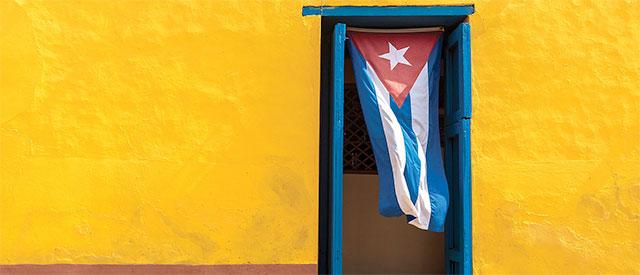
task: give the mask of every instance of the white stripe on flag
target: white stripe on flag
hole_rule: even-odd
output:
[[[395,193],[399,205],[401,209],[405,214],[417,217],[418,212],[411,199],[410,195],[404,175],[404,171],[406,163],[406,156],[404,139],[400,125],[395,115],[391,109],[389,100],[390,96],[389,93],[381,82],[376,73],[368,62],[366,62],[367,72],[373,81],[375,91],[379,110],[391,163],[393,175]]]
[[[427,230],[429,225],[432,210],[431,207],[427,179],[426,153],[429,131],[429,90],[428,61],[419,74],[415,83],[409,92],[411,107],[412,127],[417,139],[419,159],[421,163],[420,168],[420,177],[417,201],[416,206],[418,213],[415,219],[409,223],[419,228]]]

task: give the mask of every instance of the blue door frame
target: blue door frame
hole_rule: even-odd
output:
[[[448,211],[445,228],[445,241],[446,273],[451,274],[472,274],[472,247],[471,184],[470,133],[471,111],[471,86],[470,27],[468,23],[460,23],[447,37],[445,50],[445,167],[450,193],[450,207]]]
[[[330,257],[330,268],[331,274],[342,274],[342,237],[343,183],[343,144],[344,122],[344,58],[346,31],[346,25],[341,23],[335,25],[333,33],[332,48],[332,99],[332,141],[331,145],[332,151],[331,175],[332,183],[330,188],[331,192],[331,212],[330,221],[331,227],[329,257]]]
[[[344,92],[344,54],[346,26],[350,21],[359,26],[376,27],[424,26],[433,25],[446,26],[448,30],[444,56],[445,60],[445,165],[451,196],[451,207],[448,213],[445,232],[446,243],[445,248],[446,261],[445,268],[448,274],[472,274],[471,203],[470,121],[471,117],[471,83],[470,28],[468,23],[462,22],[475,11],[472,5],[465,6],[406,6],[372,7],[345,6],[333,7],[303,7],[303,16],[318,15],[331,20],[331,55],[329,79],[330,84],[325,86],[329,91],[329,97],[323,102],[328,105],[329,123],[321,123],[321,151],[324,137],[329,139],[329,155],[323,159],[321,152],[321,184],[325,181],[328,186],[326,210],[321,209],[320,217],[320,231],[327,230],[328,234],[320,234],[319,249],[319,273],[342,274],[342,238],[343,174]],[[331,133],[323,134],[323,128],[327,129]],[[325,160],[329,167],[322,167]],[[321,208],[323,204],[321,190]],[[322,250],[325,243],[326,251]],[[329,175],[322,175],[324,171]]]

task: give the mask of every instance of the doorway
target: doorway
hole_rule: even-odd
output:
[[[367,253],[374,252],[384,253],[392,250],[386,242],[376,231],[396,234],[394,230],[412,230],[401,217],[397,223],[400,228],[395,228],[394,219],[379,217],[377,213],[377,180],[374,175],[359,175],[344,174],[343,151],[344,137],[345,72],[350,64],[346,59],[344,43],[346,26],[373,28],[409,28],[439,26],[445,26],[445,42],[443,51],[444,75],[441,80],[445,81],[444,91],[444,110],[442,127],[446,176],[449,183],[450,202],[446,221],[444,241],[436,248],[445,256],[435,263],[429,263],[430,257],[437,259],[438,253],[417,255],[415,262],[407,257],[399,261],[406,265],[412,265],[414,271],[388,270],[395,273],[412,272],[430,272],[425,268],[440,266],[439,272],[453,274],[471,274],[472,267],[471,242],[471,172],[470,149],[471,88],[470,45],[469,26],[466,22],[467,16],[473,13],[473,6],[419,6],[387,7],[307,7],[303,8],[303,15],[322,15],[321,40],[320,154],[320,175],[318,269],[319,273],[341,274],[345,272],[370,272],[356,270],[359,265],[372,265],[389,260],[386,266],[377,266],[376,273],[387,272],[379,268],[394,267],[393,256],[379,254],[374,257],[387,257],[383,260],[371,258]],[[419,235],[412,243],[433,246],[425,241],[425,234],[438,234],[415,229]],[[398,231],[400,240],[392,240],[400,243],[411,240],[411,233]],[[383,248],[373,252],[376,247],[366,249],[361,248],[372,243]],[[362,222],[369,222],[372,226],[365,227],[369,232],[362,232]],[[346,199],[364,202],[351,205]],[[416,251],[425,252],[423,247],[417,247]],[[366,210],[371,216],[359,213]],[[373,188],[361,189],[365,184]],[[356,263],[353,268],[348,261]],[[377,261],[373,264],[365,259]],[[364,210],[358,207],[371,207]],[[348,232],[357,232],[355,236]]]

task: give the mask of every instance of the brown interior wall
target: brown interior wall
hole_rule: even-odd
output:
[[[378,214],[378,175],[350,174],[344,174],[344,214],[343,235],[343,269],[345,273],[384,273],[388,274],[409,273],[430,273],[444,273],[444,234],[420,230],[407,224],[405,217],[386,218]]]

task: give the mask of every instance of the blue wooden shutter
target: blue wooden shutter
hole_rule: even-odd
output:
[[[464,118],[471,119],[471,65],[470,28],[468,23],[462,23],[448,36],[445,54],[446,81],[445,108],[445,125],[450,125],[455,123]]]
[[[334,28],[332,51],[332,114],[331,118],[332,128],[332,136],[331,185],[331,208],[330,257],[330,270],[331,274],[342,274],[342,227],[343,193],[343,149],[344,115],[344,60],[346,27],[345,24],[337,23]]]
[[[448,36],[445,51],[446,82],[445,99],[445,166],[450,192],[450,206],[447,216],[445,233],[446,241],[446,273],[451,274],[472,274],[472,247],[471,182],[470,136],[471,108],[471,82],[470,29],[468,23],[462,23]]]

